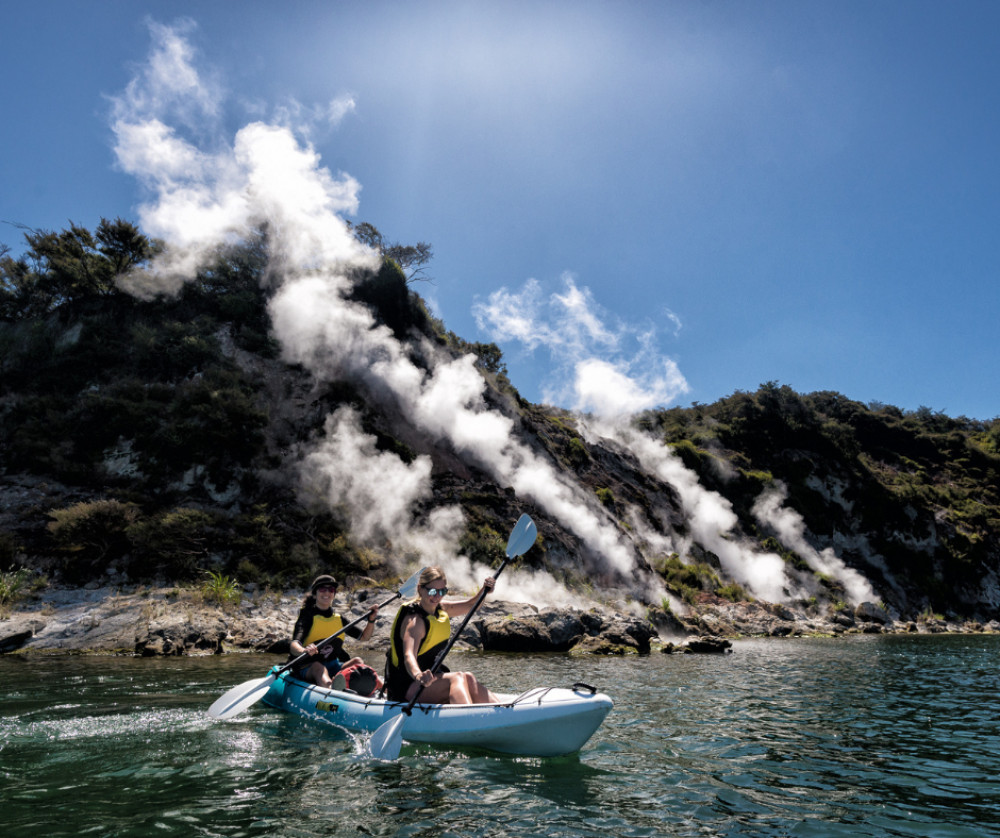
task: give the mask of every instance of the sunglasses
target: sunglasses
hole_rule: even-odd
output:
[[[336,593],[338,589],[333,586],[323,586],[315,588],[315,593],[324,592]]]
[[[437,587],[439,588],[427,587],[425,585],[425,590],[429,597],[442,596],[446,595],[448,592],[448,587]]]

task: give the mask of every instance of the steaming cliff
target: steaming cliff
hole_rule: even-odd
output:
[[[850,614],[863,602],[880,603],[888,618],[946,615],[988,621],[999,614],[996,425],[860,404],[830,392],[802,395],[773,384],[711,404],[608,419],[527,403],[507,379],[497,347],[465,342],[431,316],[395,262],[353,267],[335,293],[310,275],[286,294],[271,280],[274,260],[266,235],[225,251],[182,283],[180,293],[141,299],[117,289],[62,304],[46,316],[24,315],[0,325],[6,349],[0,420],[0,542],[3,568],[25,567],[64,583],[185,582],[213,573],[243,583],[295,588],[321,569],[353,577],[393,578],[421,564],[443,563],[457,585],[473,584],[499,559],[510,524],[527,511],[539,525],[539,543],[501,580],[500,595],[545,607],[608,602],[626,610],[687,618],[739,602],[773,603],[820,615]]]

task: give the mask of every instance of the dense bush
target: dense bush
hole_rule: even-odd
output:
[[[159,576],[171,579],[185,580],[194,578],[209,561],[211,549],[224,549],[225,544],[219,516],[204,511],[182,507],[164,511],[136,521],[129,526],[127,533],[132,551],[131,573],[141,570],[143,576]]]
[[[59,553],[63,558],[63,571],[69,579],[79,581],[100,573],[127,554],[131,546],[128,534],[129,527],[137,521],[141,513],[137,505],[113,500],[101,500],[90,502],[82,502],[67,508],[52,510],[49,514],[52,520],[47,526]]]
[[[491,527],[485,524],[473,524],[468,526],[460,541],[459,550],[472,561],[481,563],[489,567],[496,567],[503,560],[506,554],[506,538]]]
[[[421,316],[423,310],[412,303],[405,275],[399,265],[386,258],[377,272],[361,274],[356,278],[351,298],[367,304],[376,316],[377,320],[389,327],[397,338],[404,339],[411,328],[423,331],[426,325]]]
[[[676,553],[664,559],[658,569],[667,589],[690,604],[697,603],[699,594],[714,591],[723,586],[716,572],[710,565],[700,562],[685,563]]]

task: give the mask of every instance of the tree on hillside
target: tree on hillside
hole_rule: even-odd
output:
[[[103,217],[99,223],[96,234],[99,252],[109,261],[114,271],[115,276],[123,274],[132,268],[144,265],[160,250],[159,246],[141,233],[137,227],[119,217],[110,222]]]
[[[426,266],[433,256],[432,246],[425,242],[419,242],[415,245],[403,245],[397,242],[387,242],[381,232],[373,225],[367,222],[354,226],[347,222],[357,240],[377,251],[383,259],[391,259],[403,270],[407,284],[417,280],[430,281],[430,277],[423,275]]]
[[[40,230],[25,232],[28,251],[17,260],[5,254],[0,255],[0,317],[7,320],[26,319],[44,315],[66,304],[71,305],[93,297],[112,296],[120,293],[115,278],[131,269],[143,265],[156,254],[158,247],[132,224],[119,218],[112,221],[102,218],[94,235],[84,227],[71,223],[69,228],[58,233]]]

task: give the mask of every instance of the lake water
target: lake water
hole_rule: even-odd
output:
[[[266,675],[272,657],[244,656],[191,659],[62,658],[0,659],[0,835],[9,838],[68,836],[468,836],[596,836],[1000,836],[1000,636],[862,636],[849,638],[739,641],[732,655],[629,658],[487,655],[452,652],[451,666],[472,669],[497,690],[517,692],[532,684],[565,686],[579,680],[598,686],[617,702],[601,729],[577,756],[541,759],[407,745],[393,765],[360,758],[360,741],[335,729],[319,728],[259,704],[230,722],[212,721],[204,710],[235,683]]]

